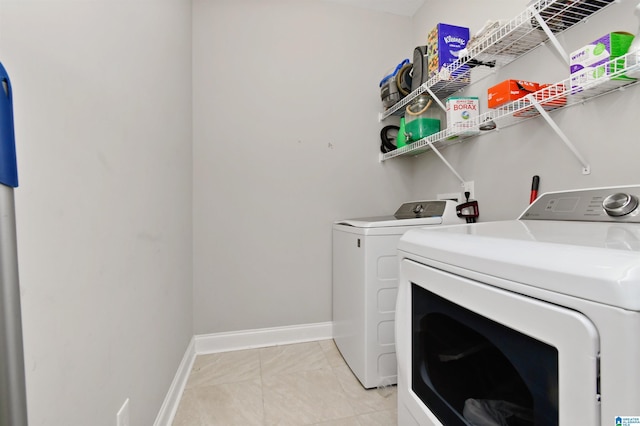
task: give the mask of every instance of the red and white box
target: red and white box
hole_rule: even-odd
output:
[[[514,101],[539,90],[539,84],[534,82],[519,80],[506,80],[488,89],[487,93],[488,107],[491,108],[498,108],[510,102]]]

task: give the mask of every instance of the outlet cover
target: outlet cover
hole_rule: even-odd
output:
[[[129,398],[127,398],[120,409],[117,414],[117,421],[116,425],[119,426],[130,426],[129,402]]]
[[[475,199],[474,182],[475,181],[467,181],[462,184],[463,190],[463,195],[464,197],[464,192],[470,192],[470,199]]]

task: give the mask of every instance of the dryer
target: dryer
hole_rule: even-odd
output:
[[[396,345],[398,361],[398,425],[404,426],[488,424],[614,426],[640,423],[640,213],[638,206],[640,185],[547,193],[539,198],[516,220],[407,231],[399,243],[400,272],[396,314]]]
[[[402,234],[411,229],[457,223],[464,223],[464,219],[458,218],[456,212],[456,202],[449,200],[428,200],[403,203],[393,215],[343,220],[334,223],[332,235],[333,243],[333,269],[332,274],[333,296],[333,334],[336,345],[353,372],[365,388],[396,384],[397,370],[395,350],[394,321],[397,290],[398,265],[397,260],[397,244]]]

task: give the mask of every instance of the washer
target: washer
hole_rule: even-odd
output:
[[[542,195],[516,220],[414,230],[406,232],[399,243],[400,272],[396,314],[398,370],[398,424],[402,426],[494,424],[610,426],[640,424],[640,213],[638,207],[640,185],[550,193]]]
[[[395,350],[394,323],[398,271],[397,256],[397,244],[402,234],[412,228],[465,222],[456,215],[456,202],[449,200],[415,201],[402,204],[393,216],[373,217],[347,220],[336,222],[333,227],[333,332],[335,342],[346,362],[365,388],[395,384],[397,375]]]

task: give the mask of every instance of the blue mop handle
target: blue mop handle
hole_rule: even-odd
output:
[[[8,74],[0,61],[0,184],[15,188],[18,186],[17,165],[13,115],[12,92],[10,80]]]

